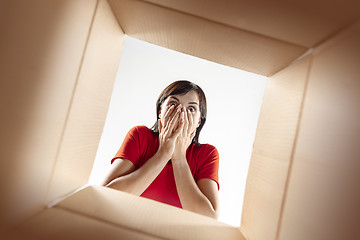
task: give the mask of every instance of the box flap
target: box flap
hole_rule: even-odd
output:
[[[360,15],[360,1],[354,0],[332,1],[331,4],[326,0],[304,0],[276,1],[260,0],[244,1],[224,0],[220,1],[214,0],[184,0],[180,1],[158,0],[143,0],[160,6],[196,16],[231,26],[251,32],[270,37],[298,45],[309,47],[313,47],[357,19]]]
[[[245,239],[238,228],[222,223],[210,218],[175,207],[119,191],[105,187],[95,186],[90,186],[74,194],[56,205],[55,208],[65,209],[90,217],[113,224],[167,239]]]
[[[208,60],[225,65],[267,76],[272,75],[306,52],[307,48],[305,47],[262,35],[209,20],[152,4],[147,2],[126,0],[110,0],[109,2],[119,23],[126,34],[132,37],[164,47]]]
[[[68,239],[104,239],[108,240],[113,239],[119,239],[154,240],[159,238],[130,229],[115,225],[79,214],[62,209],[52,208],[45,210],[18,227],[12,232],[7,235],[5,239],[57,239],[61,240]]]

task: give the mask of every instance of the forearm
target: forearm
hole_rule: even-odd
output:
[[[174,174],[176,185],[177,190],[183,209],[184,209],[204,215],[217,219],[217,214],[211,203],[205,195],[201,192],[194,179],[191,172],[187,162],[184,158],[183,160],[172,161]]]
[[[166,154],[164,154],[160,151],[159,151],[142,166],[138,169],[128,174],[119,177],[114,179],[105,186],[133,194],[139,196],[142,194],[161,172],[165,166],[169,158]]]

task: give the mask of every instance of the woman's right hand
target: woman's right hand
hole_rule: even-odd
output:
[[[163,154],[170,159],[174,151],[177,137],[179,136],[182,130],[184,123],[184,114],[180,105],[176,107],[173,105],[168,108],[163,116],[158,120],[159,134],[159,150]]]

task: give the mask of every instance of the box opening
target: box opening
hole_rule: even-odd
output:
[[[206,123],[200,135],[200,143],[208,143],[213,145],[218,149],[220,156],[220,166],[219,173],[220,189],[219,193],[221,210],[219,220],[234,226],[239,226],[248,169],[261,105],[267,78],[262,76],[208,61],[161,47],[130,37],[126,35],[123,51],[107,117],[89,183],[94,185],[102,177],[110,166],[110,162],[119,148],[127,132],[133,127],[139,125],[144,125],[151,128],[156,119],[155,112],[155,102],[162,89],[175,80],[186,79],[199,85],[204,91],[207,98],[208,112]]]

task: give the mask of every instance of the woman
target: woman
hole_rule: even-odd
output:
[[[163,90],[158,99],[156,105],[157,120],[151,130],[144,126],[138,126],[131,129],[128,133],[121,147],[111,162],[111,167],[102,184],[102,185],[165,203],[217,219],[219,213],[218,192],[218,175],[219,157],[216,148],[208,144],[199,144],[198,140],[200,132],[206,121],[206,98],[201,88],[195,84],[188,81],[176,81]]]

